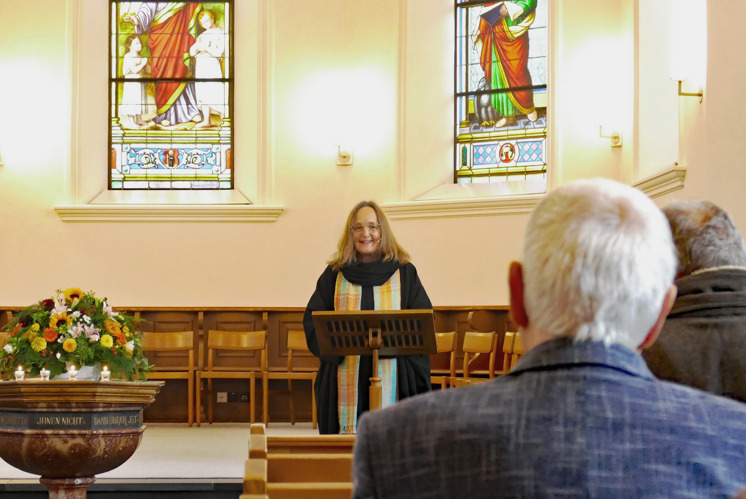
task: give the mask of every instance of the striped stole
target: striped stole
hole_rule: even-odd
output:
[[[358,400],[359,356],[346,356],[342,363],[338,367],[338,411],[341,434],[356,434]],[[373,286],[374,310],[401,310],[401,287],[399,270],[397,270],[386,283],[380,286]],[[361,310],[362,286],[353,284],[346,280],[340,271],[337,276],[334,299],[335,311]],[[397,395],[397,370],[396,359],[379,359],[379,370],[378,375],[381,379],[382,395],[382,407],[392,406],[396,401]]]

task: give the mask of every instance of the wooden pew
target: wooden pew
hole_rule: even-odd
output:
[[[249,459],[246,461],[242,499],[322,499],[350,498],[352,493],[352,484],[351,480],[354,436],[341,435],[296,437],[284,436],[266,436],[263,424],[253,424],[249,441]]]

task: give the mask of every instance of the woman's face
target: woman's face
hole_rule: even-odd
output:
[[[212,27],[213,23],[212,19],[209,14],[204,14],[200,19],[200,23],[204,29],[208,29]]]
[[[142,46],[141,42],[139,38],[133,38],[131,42],[130,50],[135,53],[139,53],[142,49]]]
[[[372,207],[366,206],[358,211],[351,225],[351,231],[354,244],[357,255],[357,260],[364,263],[372,262],[376,260],[380,257],[380,242],[381,234],[380,225],[375,211]]]

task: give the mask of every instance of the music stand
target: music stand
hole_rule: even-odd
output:
[[[321,354],[325,356],[373,355],[373,368],[369,392],[371,410],[380,409],[382,402],[381,379],[378,375],[378,365],[379,355],[392,356],[423,354],[433,354],[437,352],[434,328],[433,310],[364,310],[362,311],[314,311],[312,315]]]

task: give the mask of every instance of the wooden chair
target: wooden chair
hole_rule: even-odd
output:
[[[353,457],[352,444],[341,453],[313,452],[313,448],[307,448],[308,452],[292,452],[286,453],[274,452],[270,444],[271,440],[264,432],[264,426],[256,424],[251,426],[249,441],[249,458],[246,462],[245,469],[242,499],[253,499],[263,497],[289,499],[350,499],[352,491],[351,475]],[[305,441],[315,437],[303,437]]]
[[[515,333],[515,337],[513,349],[511,359],[511,369],[519,359],[524,353],[524,350],[522,345],[520,333]]]
[[[147,356],[150,363],[154,365],[154,369],[146,373],[148,380],[162,380],[185,379],[187,383],[187,395],[188,405],[187,409],[188,419],[188,425],[192,427],[194,420],[194,381],[195,377],[194,348],[194,331],[184,331],[182,332],[143,332],[141,343],[142,348]],[[155,353],[155,357],[150,357],[149,353]],[[186,357],[186,363],[184,363],[183,357]]]
[[[499,374],[504,374],[510,371],[512,364],[512,359],[514,344],[514,340],[517,333],[513,332],[506,332],[504,337],[502,350],[503,354],[503,358],[502,369]]]
[[[462,346],[462,350],[464,354],[463,370],[462,375],[463,380],[480,381],[484,381],[495,378],[495,371],[496,347],[497,335],[494,331],[490,332],[485,332],[467,331],[464,335]],[[477,374],[487,374],[489,378],[477,378],[470,375],[477,373],[471,371],[470,366],[481,354],[489,354],[488,368],[486,372]]]
[[[262,388],[266,388],[267,358],[267,331],[237,331],[209,330],[207,337],[207,365],[205,369],[196,372],[197,426],[201,426],[202,403],[203,379],[208,380],[208,407],[207,418],[209,423],[213,423],[213,400],[212,379],[248,379],[250,386],[250,420],[252,424],[255,420],[256,382],[257,377],[262,379]],[[255,366],[246,365],[246,352],[258,353],[260,357],[260,366]],[[233,365],[226,365],[215,362],[216,357],[230,358],[235,357]],[[264,397],[263,415],[267,413],[266,402],[266,397]]]
[[[287,365],[285,371],[272,372],[268,372],[264,382],[263,391],[263,420],[266,425],[268,422],[268,381],[274,379],[287,380],[288,384],[288,389],[285,393],[289,395],[289,404],[291,424],[295,424],[294,393],[292,380],[309,380],[311,381],[312,421],[313,428],[317,428],[317,411],[314,390],[314,386],[317,375],[317,371],[302,371],[294,370],[293,363],[293,358],[294,352],[309,352],[304,331],[290,330],[287,336]]]
[[[448,372],[448,375],[439,374],[437,375],[431,375],[431,384],[434,385],[440,384],[442,390],[443,389],[447,388],[449,383],[449,379],[456,377],[456,349],[457,335],[455,331],[453,332],[447,332],[435,333],[437,352],[438,354],[445,353],[450,353]],[[438,371],[430,371],[434,373]]]

